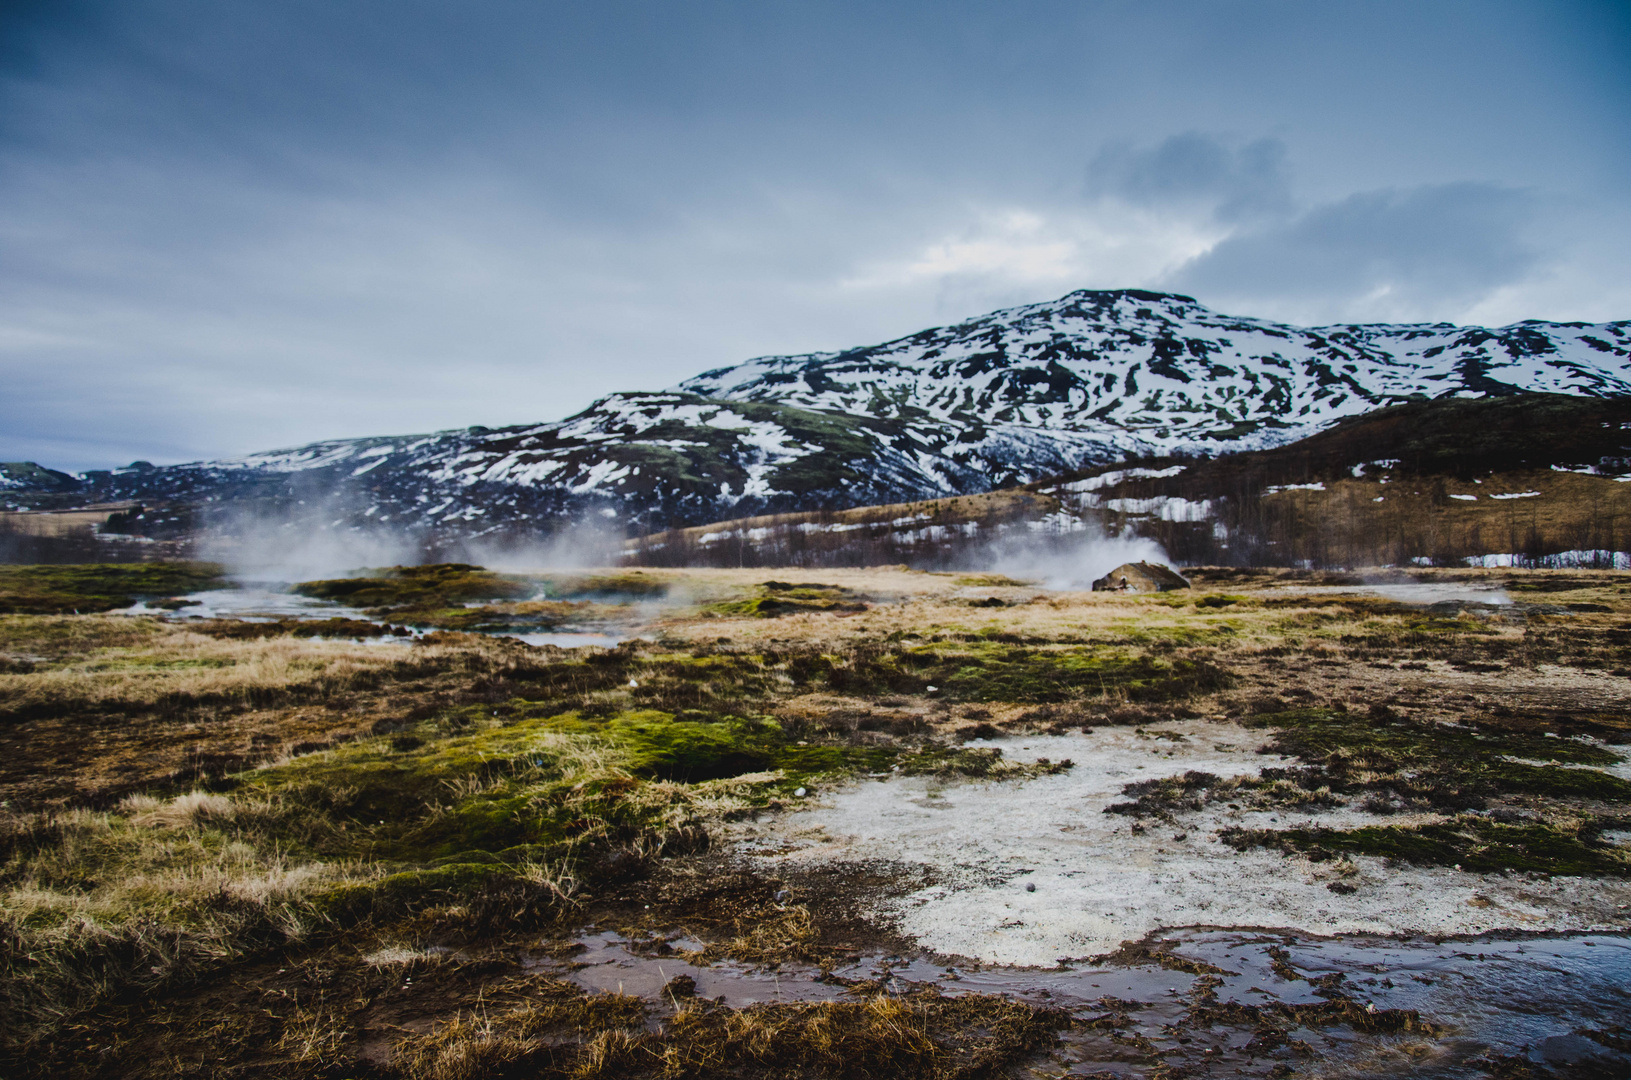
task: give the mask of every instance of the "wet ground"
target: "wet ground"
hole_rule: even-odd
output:
[[[609,930],[589,930],[567,949],[538,953],[526,966],[569,980],[589,991],[632,994],[653,1002],[652,1024],[693,996],[738,1008],[763,1003],[826,1001],[883,993],[1000,994],[1067,1011],[1074,1021],[1051,1052],[1031,1067],[1032,1076],[1170,1076],[1188,1070],[1243,1076],[1308,1075],[1367,1077],[1473,1077],[1528,1067],[1542,1075],[1631,1076],[1631,939],[1624,935],[1492,937],[1440,940],[1363,937],[1314,938],[1282,933],[1194,929],[1164,934],[1117,962],[1073,963],[1045,969],[939,964],[922,957],[870,954],[827,968],[790,962],[768,967],[702,959],[703,942],[676,935],[631,939]]]
[[[1069,1016],[1041,1057],[1014,1050],[1002,1066],[1024,1076],[1631,1077],[1631,880],[1511,869],[1463,873],[1460,858],[1410,862],[1360,852],[1312,859],[1294,849],[1231,845],[1230,833],[1405,828],[1574,814],[1602,822],[1591,843],[1622,859],[1631,843],[1621,799],[1601,804],[1498,790],[1483,804],[1367,799],[1358,786],[1325,800],[1263,789],[1313,760],[1270,715],[1353,713],[1437,747],[1423,732],[1472,730],[1572,740],[1600,755],[1586,764],[1535,754],[1489,756],[1535,769],[1593,769],[1607,781],[1631,779],[1631,757],[1615,726],[1631,708],[1631,628],[1617,594],[1564,595],[1442,581],[1354,586],[1271,586],[1208,603],[1118,604],[1104,598],[1062,599],[1027,588],[938,583],[944,601],[874,602],[872,612],[737,620],[704,605],[636,627],[633,603],[605,621],[571,612],[572,626],[494,636],[542,646],[608,646],[645,631],[673,650],[691,639],[697,670],[737,673],[693,678],[650,695],[654,676],[619,672],[594,693],[674,710],[700,702],[732,716],[774,714],[799,741],[913,753],[925,731],[945,751],[994,752],[1025,773],[896,771],[886,756],[847,772],[801,774],[772,800],[700,819],[637,875],[611,856],[585,857],[569,920],[503,927],[502,942],[409,922],[340,955],[380,977],[403,965],[402,991],[469,980],[470,995],[363,1017],[378,1046],[362,1056],[384,1067],[403,1032],[430,1038],[522,965],[528,995],[560,978],[593,995],[635,994],[656,1039],[689,997],[720,1002],[720,1023],[757,1022],[755,1005],[957,998],[968,1009],[989,994]],[[556,656],[452,633],[400,654],[414,684],[231,716],[248,748],[218,761],[189,750],[199,773],[312,752],[420,724],[388,752],[413,753],[450,708],[536,697],[539,711],[582,704],[547,684]],[[815,643],[841,657],[856,644],[923,639],[990,671],[1041,661],[1069,649],[1140,642],[1155,657],[1214,661],[1229,668],[1229,691],[1180,699],[1051,696],[1027,683],[1013,699],[959,698],[942,690],[817,681],[797,696],[748,693],[761,661],[780,678],[794,646]],[[137,611],[185,624],[189,619],[316,620],[370,616],[268,584],[194,594],[181,608]],[[1174,782],[1207,774],[1217,797],[1125,810],[1145,781]],[[406,665],[468,650],[508,682]],[[64,776],[110,751],[61,741]],[[1294,593],[1364,595],[1358,604],[1293,600]],[[121,737],[135,726],[121,713],[106,725]],[[346,656],[367,665],[385,654],[358,648]],[[607,663],[647,663],[635,648]],[[273,643],[304,661],[306,643]],[[736,690],[711,699],[692,684]],[[1376,596],[1413,605],[1407,618]]]
[[[1389,865],[1378,857],[1319,863],[1263,850],[1239,852],[1219,841],[1221,828],[1337,827],[1436,820],[1442,815],[1374,815],[1352,806],[1253,809],[1220,802],[1165,823],[1109,812],[1129,783],[1203,770],[1221,776],[1253,775],[1288,760],[1262,751],[1268,734],[1226,722],[1195,720],[968,743],[997,746],[1013,761],[1071,760],[1074,767],[1052,775],[996,783],[917,776],[870,779],[819,793],[803,812],[737,826],[726,836],[758,872],[773,877],[820,865],[859,866],[885,861],[918,867],[931,881],[910,891],[882,890],[864,901],[872,917],[936,952],[1005,964],[1050,965],[1061,959],[1099,955],[1165,927],[1201,924],[1286,927],[1305,933],[1480,933],[1498,930],[1631,930],[1631,882],[1463,872],[1451,867]]]
[[[235,587],[203,591],[176,598],[183,605],[175,608],[153,608],[144,603],[138,603],[122,613],[156,615],[172,620],[205,619],[238,619],[246,621],[269,621],[279,619],[325,619],[338,617],[360,619],[367,618],[361,611],[329,601],[306,597],[289,591],[288,584],[279,582],[245,582]]]
[[[362,610],[326,600],[308,597],[289,591],[289,583],[273,581],[244,582],[233,588],[203,591],[176,598],[183,606],[158,608],[139,603],[121,613],[156,616],[177,622],[204,619],[232,619],[250,622],[266,622],[278,620],[318,621],[336,618],[352,619],[389,627],[391,620],[372,617]],[[519,632],[493,631],[492,636],[510,637],[532,646],[551,646],[559,648],[614,647],[630,635],[623,630],[600,627],[595,629],[562,628],[546,632]],[[415,630],[414,636],[426,632]]]
[[[880,991],[1003,994],[1069,1011],[1077,1022],[1034,1073],[1052,1076],[1142,1076],[1178,1067],[1226,1075],[1282,1075],[1316,1066],[1324,1076],[1486,1076],[1503,1067],[1511,1074],[1631,1076],[1631,939],[1622,933],[1403,940],[1360,933],[1517,933],[1526,925],[1620,928],[1626,924],[1631,892],[1625,884],[1489,879],[1448,870],[1362,867],[1353,891],[1331,893],[1320,869],[1272,854],[1225,853],[1208,834],[1221,825],[1261,825],[1285,815],[1225,813],[1147,832],[1102,812],[1128,782],[1200,769],[1244,775],[1289,762],[1262,752],[1263,733],[1200,721],[997,742],[1010,759],[1073,758],[1078,767],[1054,777],[995,785],[883,777],[824,794],[805,812],[735,834],[738,850],[761,873],[824,860],[915,862],[929,876],[922,888],[881,900],[867,915],[932,952],[915,956],[868,954],[834,967],[704,959],[705,943],[681,935],[631,940],[611,930],[586,932],[569,950],[540,953],[526,965],[596,992],[629,993],[670,1008],[692,995],[738,1008],[761,1003],[833,1001]],[[281,582],[196,593],[166,618],[310,619],[369,618],[359,610],[290,593]],[[1376,595],[1408,604],[1510,606],[1503,590],[1449,582],[1287,587],[1288,592]],[[598,628],[507,635],[531,645],[608,647],[625,639],[624,631]],[[1162,957],[1158,963],[1104,964],[1068,958],[1108,952],[1145,934]],[[1163,928],[1204,923],[1275,926],[1274,931]],[[1385,1018],[1372,1031],[1351,1022],[1354,1009]],[[1295,816],[1352,819],[1353,810]]]

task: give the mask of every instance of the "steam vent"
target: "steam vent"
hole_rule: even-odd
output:
[[[1092,591],[1108,591],[1133,593],[1160,592],[1190,588],[1190,582],[1168,566],[1142,561],[1123,564],[1092,583]]]

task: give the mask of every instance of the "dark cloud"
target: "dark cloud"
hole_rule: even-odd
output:
[[[1287,211],[1292,203],[1286,145],[1278,139],[1262,139],[1234,146],[1215,136],[1192,132],[1171,137],[1153,147],[1141,149],[1128,144],[1111,145],[1097,155],[1089,170],[1089,189],[1092,194],[1114,196],[1143,207],[1160,207],[1175,204],[1205,207],[1224,223]]]
[[[1075,287],[1160,286],[1171,262],[1227,229],[1235,238],[1183,272],[1186,285],[1243,313],[1280,317],[1299,307],[1359,315],[1368,282],[1419,290],[1423,314],[1451,319],[1527,266],[1559,267],[1596,288],[1513,294],[1515,316],[1627,315],[1631,276],[1620,253],[1631,236],[1631,83],[1623,11],[1584,0],[1395,0],[1325,5],[1283,0],[938,1],[793,3],[488,0],[0,0],[0,460],[35,457],[72,468],[245,452],[317,438],[556,419],[613,390],[657,388],[754,354],[849,347]],[[1485,196],[1518,188],[1572,201],[1594,226],[1567,243],[1543,228],[1524,234]],[[1468,206],[1412,212],[1427,186],[1469,180]],[[949,243],[964,244],[947,272],[880,275],[875,267],[914,266]],[[1341,201],[1351,192],[1386,190],[1380,209]],[[1419,239],[1436,221],[1449,232],[1436,255]],[[1088,160],[1096,201],[1084,211],[1080,178]],[[1034,219],[1031,232],[981,223]]]
[[[1285,220],[1236,234],[1181,269],[1170,283],[1216,303],[1240,303],[1270,295],[1279,302],[1340,317],[1344,311],[1364,316],[1419,317],[1468,305],[1497,288],[1521,280],[1535,268],[1539,255],[1524,234],[1539,209],[1532,193],[1487,184],[1459,183],[1360,193]]]

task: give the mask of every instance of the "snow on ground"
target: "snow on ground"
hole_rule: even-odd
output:
[[[1356,892],[1333,893],[1334,867],[1260,850],[1239,853],[1214,839],[1216,828],[1414,823],[1403,814],[1382,818],[1345,808],[1318,813],[1240,812],[1219,805],[1187,816],[1177,828],[1147,820],[1143,834],[1132,833],[1133,818],[1103,812],[1128,783],[1200,770],[1228,778],[1290,763],[1284,757],[1257,754],[1266,735],[1233,724],[1198,720],[971,744],[1000,746],[1011,760],[1074,759],[1076,767],[1059,775],[997,783],[911,778],[869,780],[826,794],[810,809],[755,826],[741,825],[731,838],[743,856],[766,874],[823,861],[917,864],[930,872],[932,884],[907,894],[872,898],[873,916],[934,952],[998,964],[1050,967],[1060,959],[1101,955],[1157,931],[1188,926],[1277,928],[1309,933],[1469,934],[1502,930],[1622,929],[1631,919],[1631,883],[1473,874],[1440,868],[1385,866],[1381,859],[1360,858]]]

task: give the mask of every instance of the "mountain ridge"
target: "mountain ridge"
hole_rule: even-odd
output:
[[[549,531],[590,514],[635,533],[752,514],[846,507],[991,490],[1132,458],[1175,454],[1200,457],[1279,446],[1391,402],[1552,392],[1585,397],[1631,397],[1631,321],[1590,324],[1529,321],[1498,328],[1429,324],[1352,324],[1307,328],[1215,313],[1188,296],[1139,290],[1078,290],[1056,300],[998,311],[873,345],[835,352],[763,357],[701,373],[666,391],[612,394],[564,420],[491,429],[480,426],[428,434],[332,440],[230,459],[88,472],[76,479],[78,497],[189,505],[210,514],[247,507],[272,515],[321,504],[335,526],[389,526],[449,537]],[[3,493],[15,502],[48,476],[20,468]]]
[[[1564,323],[1530,320],[1495,329],[1451,324],[1347,324],[1301,327],[1215,313],[1189,296],[1140,290],[1078,290],[1054,301],[1012,308],[870,346],[836,352],[763,357],[687,379],[675,388],[727,400],[778,401],[810,408],[888,416],[909,412],[971,424],[1092,431],[1098,423],[1118,451],[1139,453],[1252,448],[1293,440],[1309,430],[1394,400],[1468,393],[1482,395],[1546,392],[1622,397],[1631,392],[1631,322]],[[1617,372],[1592,364],[1599,356],[1618,359]],[[1129,446],[1122,432],[1147,445]],[[969,392],[984,377],[983,394]]]

